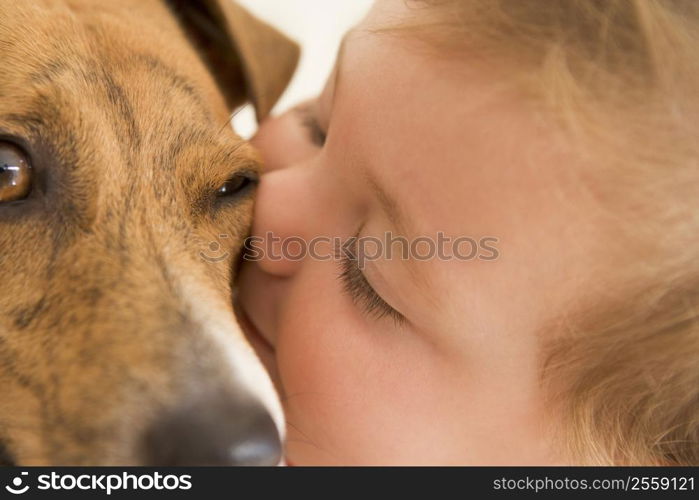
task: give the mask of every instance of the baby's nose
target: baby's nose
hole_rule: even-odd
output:
[[[154,423],[146,435],[144,443],[145,463],[150,466],[271,466],[280,464],[282,456],[282,445],[277,427],[266,409],[259,403],[247,397],[211,397],[176,409]]]
[[[334,233],[330,231],[337,228],[336,218],[339,211],[337,201],[329,200],[327,196],[334,196],[331,190],[318,188],[318,183],[313,168],[299,166],[276,171],[263,175],[260,181],[255,202],[255,218],[253,222],[252,235],[248,242],[248,247],[254,251],[246,256],[246,260],[254,260],[266,273],[280,277],[290,277],[298,271],[309,258],[317,258],[321,260],[329,260],[333,255],[331,242],[325,235]]]

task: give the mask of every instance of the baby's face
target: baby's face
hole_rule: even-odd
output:
[[[565,460],[552,446],[550,425],[556,421],[556,411],[547,402],[539,380],[544,322],[604,270],[593,265],[604,238],[574,186],[581,167],[560,138],[512,91],[499,86],[501,76],[469,64],[467,54],[459,59],[440,58],[417,41],[367,30],[399,20],[405,8],[402,0],[385,0],[347,37],[337,65],[321,97],[263,125],[255,141],[264,156],[268,170],[260,183],[253,234],[266,255],[242,266],[240,302],[260,336],[251,332],[252,341],[275,379],[288,419],[287,457],[293,464],[549,464]],[[300,239],[374,237],[383,241],[389,232],[414,244],[405,260],[399,242],[377,259],[375,243],[367,244],[364,264],[339,260],[321,239],[314,254],[298,258]]]

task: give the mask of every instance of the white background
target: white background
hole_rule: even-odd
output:
[[[297,71],[289,87],[272,112],[276,114],[285,110],[301,101],[317,95],[321,91],[332,68],[340,41],[344,33],[362,19],[374,0],[236,0],[254,14],[278,28],[301,45],[302,53]],[[250,137],[256,129],[254,113],[248,106],[236,116],[233,122],[235,130],[244,137]]]

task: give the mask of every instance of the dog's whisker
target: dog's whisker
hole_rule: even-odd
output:
[[[288,427],[295,430],[300,435],[302,439],[296,438],[287,438],[286,441],[289,442],[298,442],[306,444],[315,448],[331,456],[336,456],[331,451],[320,445],[311,438],[296,425],[291,422],[287,421],[286,423]]]
[[[227,121],[222,125],[217,134],[218,135],[219,135],[225,130],[226,126],[228,126],[232,129],[233,129],[232,125],[232,121],[239,113],[251,105],[249,103],[245,103],[245,104],[241,106],[231,113],[227,119]]]
[[[287,439],[286,442],[289,443],[296,443],[310,446],[316,448],[318,448],[316,444],[310,441],[305,440],[301,439]]]
[[[308,438],[308,437],[299,427],[288,421],[287,422],[287,426],[293,429],[304,437]]]
[[[307,391],[301,391],[299,392],[292,393],[290,394],[286,394],[281,397],[282,402],[287,402],[300,396],[311,396],[309,395],[318,396],[322,396],[326,394],[321,392]]]

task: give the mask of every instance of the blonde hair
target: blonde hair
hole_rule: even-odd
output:
[[[699,2],[686,0],[406,0],[415,16],[395,29],[422,36],[445,54],[466,54],[469,61],[506,68],[507,78],[539,103],[596,159],[607,176],[596,184],[594,195],[616,220],[627,249],[627,260],[618,264],[618,284],[604,297],[575,304],[548,324],[542,372],[553,404],[562,411],[564,424],[558,435],[574,461],[587,464],[666,464],[699,465],[699,241],[695,238],[699,231],[699,180],[697,138],[699,71]]]

